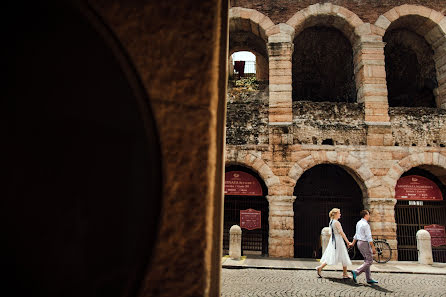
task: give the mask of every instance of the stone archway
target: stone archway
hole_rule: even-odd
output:
[[[438,87],[434,90],[437,106],[442,108],[446,108],[446,71],[443,70],[446,65],[446,59],[444,58],[446,54],[446,17],[441,13],[432,9],[423,6],[406,4],[393,8],[379,17],[374,25],[378,28],[377,34],[384,36],[388,30],[396,28],[403,28],[411,30],[424,38],[434,51],[433,59],[435,63],[437,75]]]
[[[376,178],[370,169],[357,158],[350,153],[346,152],[328,151],[321,151],[317,152],[308,152],[308,155],[297,162],[292,166],[288,174],[288,176],[293,183],[293,188],[297,181],[303,173],[306,170],[320,164],[334,164],[339,165],[346,169],[356,181],[362,190],[364,199],[368,197],[374,197],[374,191],[381,186],[377,176]]]
[[[355,232],[355,224],[360,218],[359,214],[363,207],[363,193],[358,183],[348,171],[342,166],[329,163],[322,163],[308,169],[304,172],[298,180],[294,189],[295,201],[293,205],[294,217],[294,257],[301,258],[320,258],[322,254],[320,242],[320,234],[322,229],[327,226],[329,221],[328,214],[331,209],[340,207],[342,216],[341,219],[344,231],[349,238],[352,238]]]
[[[245,166],[255,171],[263,180],[268,188],[279,185],[280,181],[278,177],[274,174],[269,166],[265,162],[261,157],[259,153],[254,152],[235,150],[227,150],[226,157],[226,161],[225,161],[227,165],[234,164]]]

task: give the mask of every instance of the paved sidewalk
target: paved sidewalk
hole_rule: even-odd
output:
[[[222,267],[240,269],[246,268],[269,269],[292,270],[313,270],[319,265],[319,261],[314,259],[299,259],[295,258],[291,259],[272,258],[255,256],[244,256],[239,260],[231,260],[228,255],[222,258]],[[372,272],[395,273],[425,274],[440,275],[446,275],[446,263],[435,263],[432,265],[423,265],[410,261],[390,261],[384,264],[381,264],[374,262],[371,268]],[[341,271],[343,267],[339,266],[326,266],[323,271]],[[364,261],[352,260],[352,266],[347,267],[350,270],[361,265]]]

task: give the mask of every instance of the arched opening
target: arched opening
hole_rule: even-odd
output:
[[[446,169],[434,166],[425,165],[413,168],[404,173],[398,181],[395,189],[397,202],[395,206],[395,221],[397,225],[397,238],[398,260],[403,261],[418,261],[418,256],[416,234],[418,230],[423,229],[427,226],[436,225],[446,227],[446,203],[444,199],[446,192],[446,187],[444,183],[446,175]],[[432,249],[434,262],[442,262],[446,263],[446,244],[436,246],[435,241],[440,239],[432,239],[433,244]]]
[[[7,141],[9,173],[3,189],[1,213],[2,222],[2,289],[9,296],[117,296],[137,296],[142,284],[156,240],[161,202],[161,159],[158,136],[154,126],[154,120],[146,93],[123,48],[111,32],[89,8],[68,2],[42,1],[36,4],[10,3],[8,7],[8,29],[3,31],[3,38],[8,44],[2,70],[7,74],[7,88],[2,90],[8,102],[8,134],[11,138]]]
[[[269,219],[269,204],[266,198],[268,190],[264,182],[257,173],[243,166],[237,165],[228,165],[225,170],[226,174],[225,183],[224,210],[223,253],[228,255],[229,243],[229,229],[234,225],[239,225],[242,229],[242,254],[268,255]],[[253,215],[246,216],[243,211],[250,209],[257,211],[255,219],[260,219],[260,226],[258,222],[252,225],[246,220],[253,220]]]
[[[386,42],[385,51],[385,64],[389,106],[392,107],[436,107],[437,105],[435,100],[434,91],[438,86],[436,75],[435,63],[433,58],[434,52],[424,37],[409,29],[412,22],[416,22],[418,18],[411,16],[407,16],[399,19],[390,25],[382,39]]]
[[[352,45],[342,32],[335,28],[320,26],[308,27],[295,37],[294,41],[292,85],[292,95],[293,101],[334,102],[356,102],[356,91],[354,74]]]
[[[341,209],[341,222],[347,237],[352,238],[355,232],[356,221],[360,219],[359,213],[362,208],[363,195],[361,189],[352,176],[344,169],[338,165],[326,164],[317,165],[303,173],[297,182],[294,191],[296,198],[294,205],[294,256],[297,258],[321,258],[321,249],[320,236],[322,228],[328,226],[329,220],[328,214],[331,209],[336,207]]]

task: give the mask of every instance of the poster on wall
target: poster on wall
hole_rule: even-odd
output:
[[[433,201],[439,201],[444,200],[440,189],[434,182],[427,178],[421,176],[415,175],[411,175],[400,178],[397,183],[395,189],[395,198],[398,200],[410,200]]]
[[[224,195],[231,195],[254,196],[262,196],[263,192],[262,193],[262,188],[259,182],[255,177],[248,173],[241,171],[230,171],[225,173],[225,180]]]
[[[424,229],[430,233],[431,237],[431,245],[434,247],[438,247],[444,245],[446,245],[446,237],[445,226],[444,226],[433,224],[434,225],[425,226]]]
[[[244,210],[240,210],[240,227],[248,230],[261,229],[261,211],[259,211],[252,209],[248,209]]]

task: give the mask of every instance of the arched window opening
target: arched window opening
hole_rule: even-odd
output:
[[[433,90],[438,87],[436,76],[435,64],[433,58],[434,52],[423,37],[409,30],[402,28],[392,30],[388,30],[384,37],[386,43],[385,50],[385,59],[389,106],[392,107],[436,107],[435,97]]]
[[[230,70],[229,75],[234,79],[239,80],[243,78],[256,78],[256,55],[248,51],[239,51],[234,53],[230,56],[230,60],[232,68],[230,64]]]
[[[337,29],[319,26],[304,29],[294,40],[292,93],[293,101],[334,102],[356,102],[356,91],[353,67],[353,51],[349,40]]]
[[[329,164],[320,164],[304,172],[297,182],[294,191],[296,198],[294,205],[294,257],[301,258],[320,258],[322,253],[320,239],[321,230],[329,224],[328,214],[331,209],[336,207],[341,209],[342,217],[342,225],[345,233],[350,238],[354,235],[356,222],[360,219],[359,213],[363,206],[363,194],[358,184],[352,176],[340,166]]]
[[[243,166],[237,165],[228,165],[225,170],[224,220],[223,241],[223,254],[228,254],[229,246],[229,230],[234,225],[239,225],[242,229],[242,254],[268,255],[269,217],[269,204],[266,198],[268,190],[265,184],[259,175],[253,171]],[[250,210],[257,214],[257,223],[249,226],[244,225],[245,222],[243,212]],[[252,220],[252,213],[250,219]]]
[[[397,237],[398,261],[417,261],[418,255],[416,237],[417,231],[433,225],[444,227],[446,226],[446,205],[445,200],[446,188],[444,183],[446,180],[446,169],[434,166],[425,165],[413,168],[404,173],[398,181],[395,189],[397,202],[395,206],[395,221],[397,225]],[[435,243],[445,239],[437,238],[432,240],[433,261],[446,263],[446,245],[438,245]]]

